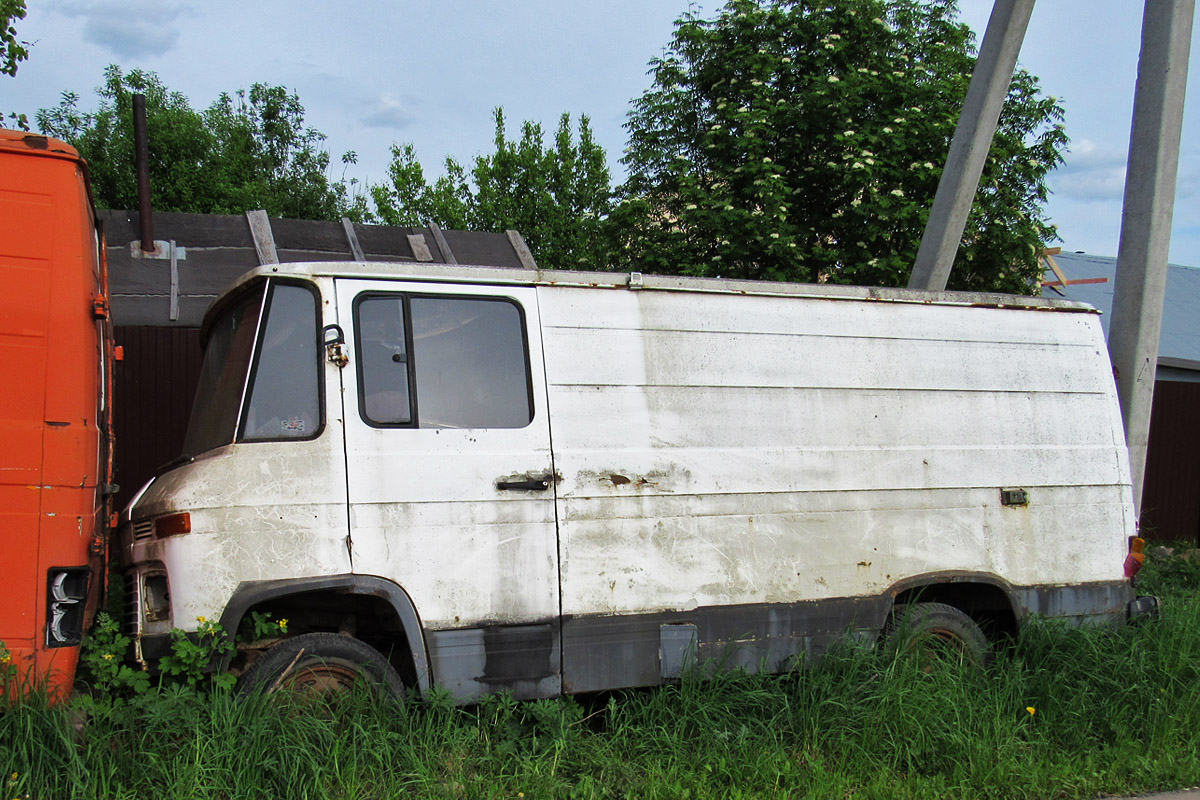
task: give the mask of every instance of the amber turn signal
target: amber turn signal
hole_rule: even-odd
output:
[[[1145,540],[1139,537],[1130,537],[1129,552],[1124,563],[1124,573],[1126,578],[1133,578],[1140,570],[1144,564],[1145,556],[1144,552]]]
[[[190,515],[187,511],[158,517],[154,522],[154,537],[158,539],[189,533],[191,530]]]

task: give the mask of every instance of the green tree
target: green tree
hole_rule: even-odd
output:
[[[445,174],[430,185],[411,145],[393,146],[388,183],[371,187],[379,219],[387,224],[415,226],[431,221],[443,227],[489,231],[518,230],[526,240],[540,266],[547,268],[604,269],[608,247],[604,244],[602,226],[611,204],[611,184],[603,148],[595,142],[587,116],[581,116],[573,133],[569,114],[561,115],[552,146],[547,147],[541,125],[525,121],[519,140],[509,140],[502,109],[495,109],[495,152],[476,157],[470,175],[453,157],[444,163]]]
[[[106,68],[104,85],[97,90],[101,101],[96,112],[80,112],[78,94],[64,91],[60,105],[37,112],[38,128],[75,146],[88,162],[96,203],[107,208],[135,208],[137,204],[136,176],[132,122],[132,98],[135,93],[145,94],[153,207],[157,210],[220,214],[240,213],[252,209],[263,209],[273,216],[310,219],[336,219],[345,214],[360,220],[366,213],[365,198],[353,196],[346,182],[329,180],[329,153],[321,148],[323,134],[303,124],[304,110],[297,95],[281,87],[254,84],[249,91],[223,95],[205,111],[194,110],[185,96],[166,87],[154,72],[135,70],[125,73],[115,65]],[[347,153],[342,160],[352,162],[354,153]]]
[[[0,73],[12,77],[16,75],[19,63],[28,58],[28,43],[17,38],[16,21],[26,18],[26,0],[0,0]],[[23,130],[28,130],[28,121],[24,114],[9,112],[6,117],[0,112],[0,123],[6,118]]]
[[[28,58],[28,42],[24,42],[17,38],[16,21],[26,18],[26,5],[25,0],[0,0],[0,74],[15,76],[20,62]]]
[[[392,159],[388,168],[388,183],[371,185],[370,193],[375,205],[375,216],[384,224],[405,227],[421,227],[430,222],[447,229],[466,229],[470,227],[473,204],[473,194],[467,182],[463,167],[451,156],[444,161],[445,174],[431,184],[427,182],[413,144],[392,145],[391,151]]]
[[[610,219],[617,261],[625,268],[696,275],[895,286],[906,284],[975,61],[970,30],[957,21],[955,0],[732,0],[711,21],[688,15],[679,20],[668,53],[652,62],[653,87],[636,100],[629,116],[628,179]],[[1057,236],[1041,210],[1047,195],[1045,177],[1059,162],[1067,141],[1058,102],[1040,95],[1036,78],[1020,69],[1013,79],[950,283],[952,288],[1032,293],[1040,248]]]
[[[274,216],[310,219],[336,219],[345,214],[359,218],[365,215],[365,197],[355,209],[347,206],[348,188],[344,182],[328,180],[330,154],[321,147],[325,136],[314,128],[304,126],[304,109],[297,94],[282,87],[255,83],[248,92],[239,90],[234,97],[224,93],[204,114],[206,126],[213,136],[212,162],[217,180],[226,197],[225,204],[229,209],[239,211],[249,208],[262,208]],[[355,163],[356,155],[350,151],[342,156],[343,164]]]
[[[495,109],[495,153],[477,160],[472,174],[477,188],[475,225],[486,230],[519,229],[541,265],[551,268],[596,269],[607,267],[606,249],[601,234],[601,226],[610,209],[612,191],[604,150],[594,140],[587,115],[580,115],[577,142],[572,134],[569,113],[561,115],[551,148],[544,146],[541,126],[527,121],[522,125],[520,141],[507,140],[502,109]]]

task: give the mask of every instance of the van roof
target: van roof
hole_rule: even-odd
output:
[[[78,151],[70,145],[58,139],[27,131],[14,130],[0,128],[0,150],[19,151],[23,153],[64,158],[77,161],[81,160]]]
[[[416,262],[358,262],[322,261],[263,265],[243,275],[222,296],[249,282],[265,276],[284,276],[302,278],[328,277],[348,279],[405,281],[435,283],[461,283],[483,285],[561,286],[592,288],[805,297],[823,299],[864,300],[945,305],[1068,311],[1099,313],[1090,305],[1074,301],[994,293],[960,292],[932,292],[904,289],[825,284],[809,284],[653,275],[634,272],[582,272],[562,270],[533,270],[513,268]]]

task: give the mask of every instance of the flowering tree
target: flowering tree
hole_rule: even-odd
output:
[[[627,124],[632,139],[624,161],[630,172],[611,217],[617,261],[628,269],[697,275],[893,286],[906,284],[974,65],[971,31],[957,21],[955,0],[732,0],[712,20],[683,16],[666,55],[651,62],[654,85],[635,102]],[[1039,250],[1056,235],[1041,209],[1047,195],[1044,176],[1060,162],[1067,141],[1057,100],[1039,95],[1037,79],[1020,69],[1013,79],[950,282],[951,288],[1032,292]]]

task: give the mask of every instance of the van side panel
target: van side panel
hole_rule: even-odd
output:
[[[600,617],[669,612],[675,624],[703,609],[745,605],[798,613],[796,604],[882,596],[895,584],[921,574],[980,574],[1014,587],[1118,581],[1133,517],[1126,457],[1108,362],[1097,315],[1086,313],[718,294],[612,291],[543,286],[539,290],[558,487],[565,679],[606,650],[587,633]],[[881,625],[877,610],[853,604],[839,628]],[[1002,506],[1001,489],[1025,489],[1028,505]],[[801,618],[787,636],[806,637]]]

